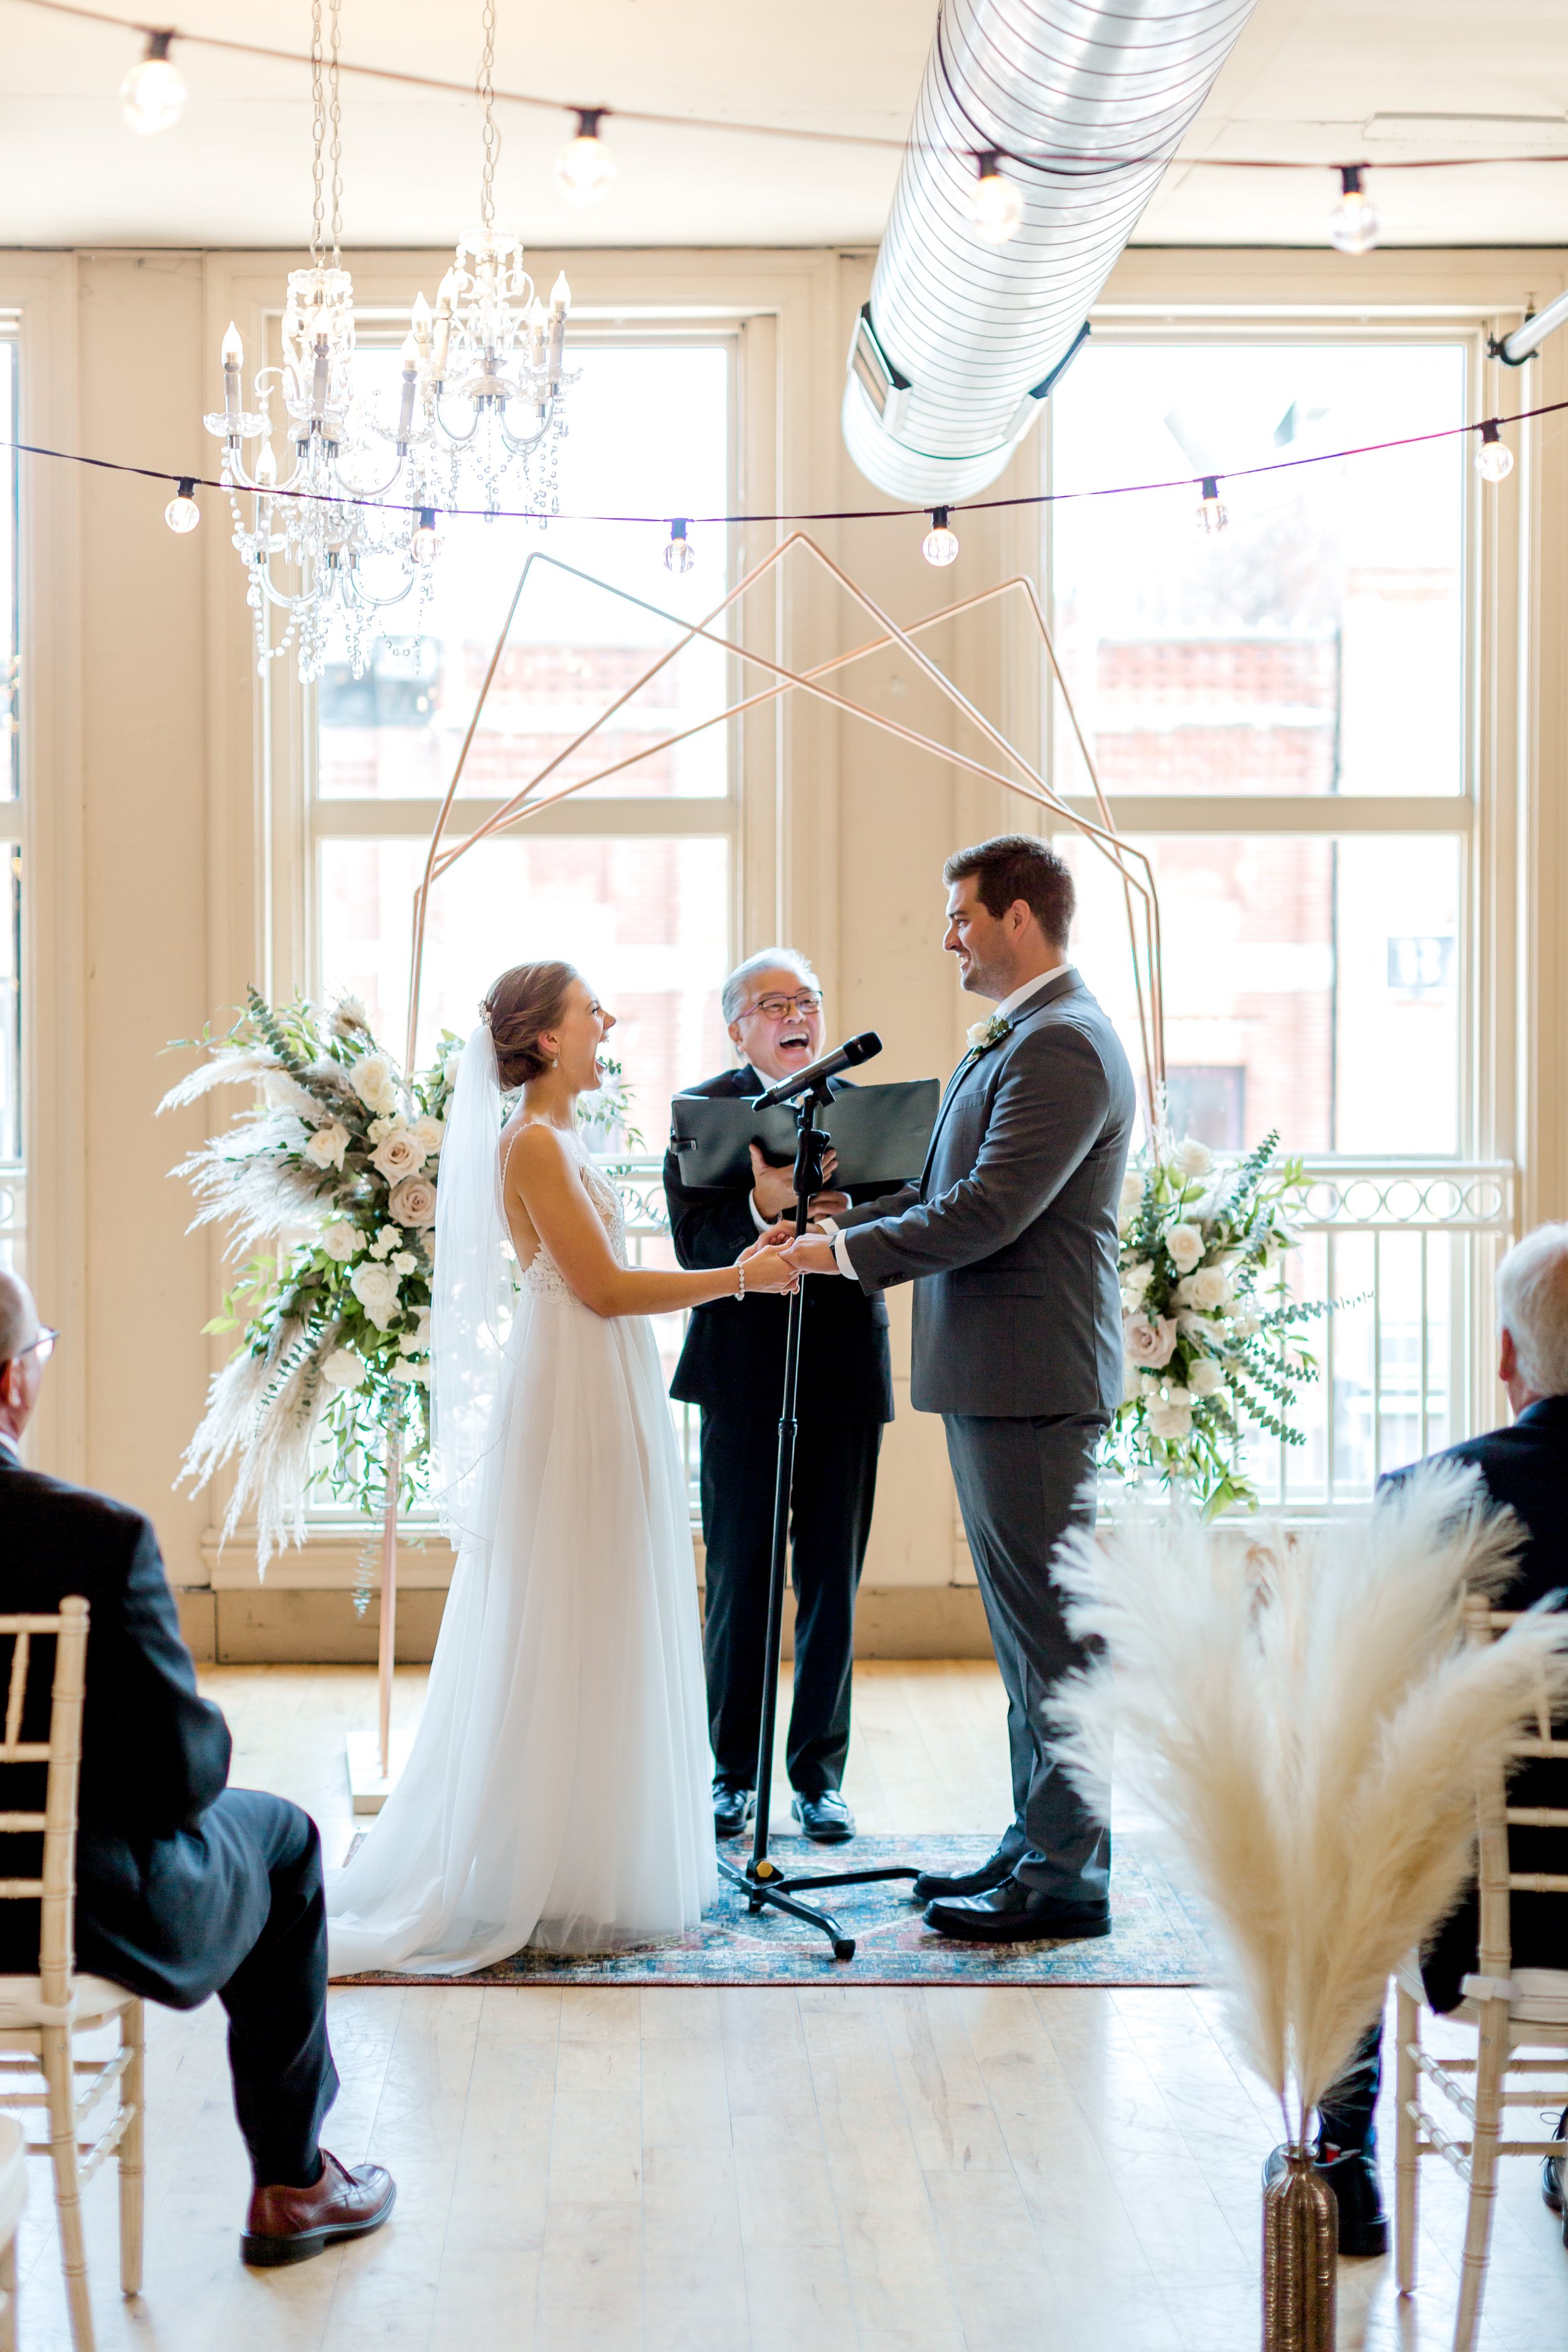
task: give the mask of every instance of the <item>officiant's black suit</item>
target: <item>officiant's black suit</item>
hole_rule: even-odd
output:
[[[1462,1442],[1434,1459],[1479,1470],[1487,1499],[1513,1510],[1529,1538],[1507,1587],[1494,1606],[1520,1611],[1550,1595],[1568,1591],[1568,1393],[1537,1401],[1510,1425]],[[1455,2008],[1462,1999],[1462,1978],[1477,1968],[1479,1906],[1473,1886],[1421,1956],[1427,1999],[1441,2011]],[[1521,1893],[1510,1897],[1512,1962],[1524,1968],[1568,1969],[1568,1895]],[[1357,2053],[1365,2072],[1337,2088],[1324,2106],[1323,2136],[1346,2148],[1366,2145],[1378,2088],[1381,2021]],[[1568,1808],[1568,1766],[1559,1760],[1524,1761],[1509,1780],[1510,1807]],[[1510,1865],[1514,1871],[1568,1874],[1568,1832],[1513,1828],[1509,1832]],[[1389,1473],[1380,1484],[1387,1488],[1410,1474]]]
[[[882,1428],[893,1416],[887,1307],[847,1282],[807,1281],[803,1288],[799,1417],[802,1426],[793,1493],[792,1575],[796,1599],[794,1696],[785,1752],[792,1786],[815,1797],[839,1787],[848,1745],[855,1598],[868,1538]],[[774,1478],[783,1391],[787,1301],[781,1296],[711,1301],[694,1309],[670,1393],[701,1412],[701,1501],[706,1555],[705,1652],[710,1733],[718,1776],[744,1788],[753,1783],[761,1717]],[[673,1150],[665,1160],[664,1183],[678,1260],[689,1270],[727,1266],[757,1238],[749,1177],[727,1188],[688,1188]],[[754,1098],[766,1082],[748,1066],[684,1090],[709,1097]],[[872,1185],[853,1195],[867,1199],[882,1188]]]
[[[216,1991],[227,2010],[236,2109],[259,2184],[306,2184],[317,2174],[317,2132],[339,2086],[325,2031],[326,1927],[318,1832],[309,1816],[283,1798],[226,1787],[232,1742],[221,1711],[200,1696],[153,1528],[140,1514],[108,1498],[27,1470],[0,1444],[0,1612],[54,1612],[68,1594],[89,1602],[79,1790],[75,1937],[77,1966],[173,2009],[193,2009]],[[36,1975],[38,1964],[38,1905],[0,1902],[0,1972]],[[37,1643],[21,1736],[47,1740],[52,1643]],[[0,1875],[37,1875],[40,1838],[0,1835]],[[43,1766],[7,1770],[6,1809],[43,1808]]]

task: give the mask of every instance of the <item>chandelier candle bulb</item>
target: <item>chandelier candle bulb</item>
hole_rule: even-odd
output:
[[[1012,240],[1023,222],[1024,200],[1022,190],[1002,173],[1000,153],[990,150],[976,158],[977,177],[970,200],[970,219],[984,241],[999,246]]]
[[[169,528],[177,534],[183,535],[194,530],[200,521],[200,510],[195,496],[195,485],[194,478],[184,478],[179,481],[175,496],[169,502],[164,510],[164,520]]]
[[[411,331],[421,362],[428,359],[431,341],[432,311],[422,292],[416,295],[411,310]]]
[[[232,320],[222,341],[221,351],[225,394],[225,414],[228,430],[227,436],[231,441],[238,440],[242,406],[241,373],[243,362],[243,343]]]
[[[431,371],[433,382],[438,386],[445,381],[447,366],[452,315],[456,293],[456,272],[448,268],[438,288],[434,328]]]
[[[1206,477],[1202,478],[1202,495],[1196,516],[1198,527],[1206,534],[1215,534],[1226,530],[1228,519],[1226,509],[1219,497],[1217,478]]]
[[[1494,418],[1482,423],[1475,460],[1478,471],[1489,482],[1500,482],[1511,472],[1514,461],[1510,449],[1500,440],[1500,421]]]
[[[145,55],[125,78],[119,92],[125,121],[137,134],[149,137],[174,126],[183,112],[188,93],[184,79],[169,58],[173,31],[150,32]]]
[[[417,379],[420,353],[416,337],[411,329],[401,348],[403,366],[400,409],[395,442],[400,457],[406,454],[412,428],[417,388]]]
[[[960,551],[960,542],[949,521],[949,510],[945,506],[931,509],[931,528],[922,541],[921,552],[927,562],[938,567],[944,567],[955,562]]]
[[[1341,166],[1341,194],[1329,218],[1329,236],[1333,247],[1348,255],[1358,256],[1372,250],[1377,244],[1380,226],[1377,213],[1362,186],[1361,166]]]
[[[605,109],[576,110],[576,131],[556,157],[554,178],[558,192],[574,205],[585,208],[602,200],[616,175],[616,164],[598,132]]]

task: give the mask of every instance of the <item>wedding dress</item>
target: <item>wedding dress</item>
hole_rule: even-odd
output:
[[[500,1094],[488,1028],[466,1046],[440,1167],[433,1348],[437,1499],[459,1554],[409,1761],[363,1844],[327,1882],[331,1969],[338,1974],[381,1969],[435,1974],[481,1968],[530,1944],[560,1952],[605,1950],[689,1929],[718,1892],[703,1678],[688,1495],[651,1328],[644,1317],[602,1318],[578,1301],[542,1246],[524,1269],[510,1329],[505,1328],[498,1142]],[[625,1265],[625,1220],[619,1195],[573,1137],[585,1188]]]

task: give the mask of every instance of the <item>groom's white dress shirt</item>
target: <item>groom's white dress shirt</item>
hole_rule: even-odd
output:
[[[1009,994],[996,1008],[994,1019],[1007,1019],[1037,992],[1070,968],[1064,962],[1035,977]],[[853,1280],[858,1280],[847,1253],[847,1235],[831,1217],[821,1220],[821,1231],[832,1238],[835,1259],[840,1275]]]

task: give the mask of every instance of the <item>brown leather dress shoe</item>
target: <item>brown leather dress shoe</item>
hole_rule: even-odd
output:
[[[253,2190],[241,2246],[242,2260],[254,2266],[279,2266],[306,2261],[321,2252],[329,2242],[370,2233],[386,2222],[395,2202],[396,2188],[386,2169],[374,2164],[352,2169],[322,2149],[322,2170],[312,2187],[258,2186]]]

